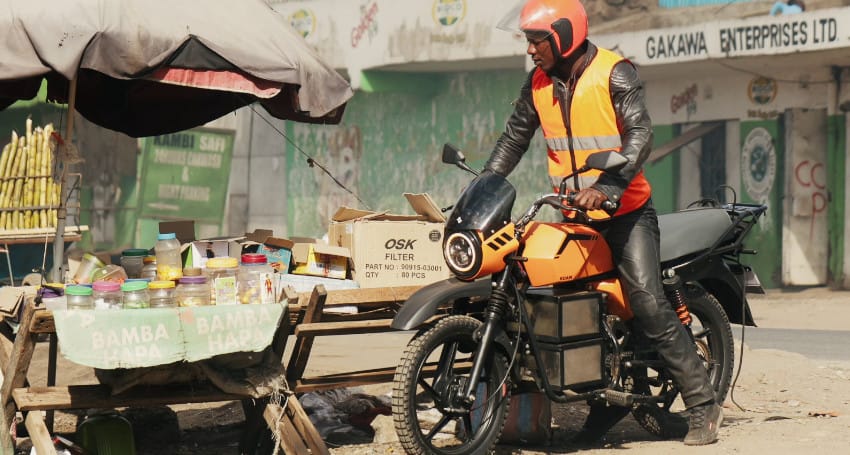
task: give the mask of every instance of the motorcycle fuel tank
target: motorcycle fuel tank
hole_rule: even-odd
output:
[[[524,248],[518,253],[526,259],[522,264],[532,286],[543,286],[572,281],[597,275],[613,270],[614,268],[610,249],[602,236],[589,226],[569,223],[544,223],[532,222],[526,228],[523,240]]]

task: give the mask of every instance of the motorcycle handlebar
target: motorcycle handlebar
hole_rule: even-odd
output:
[[[609,200],[606,200],[601,203],[600,209],[606,212],[607,214],[612,215],[618,210],[619,204]],[[565,199],[566,199],[568,205],[575,206],[575,199],[577,192],[568,192]]]

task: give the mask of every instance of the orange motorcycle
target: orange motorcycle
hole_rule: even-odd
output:
[[[598,401],[627,408],[647,431],[661,437],[682,436],[688,425],[671,410],[679,392],[652,346],[632,326],[632,315],[608,246],[587,212],[572,206],[568,192],[541,195],[517,221],[511,219],[516,191],[505,177],[487,172],[479,175],[467,166],[460,151],[446,143],[442,160],[477,175],[456,202],[446,224],[443,243],[445,261],[455,277],[423,287],[404,303],[392,324],[396,330],[419,330],[409,343],[395,373],[392,399],[395,427],[402,445],[408,454],[487,454],[498,441],[506,419],[512,390],[530,384],[555,402]],[[721,403],[726,398],[733,371],[733,340],[730,322],[754,326],[746,301],[746,292],[763,292],[754,272],[740,261],[741,254],[754,254],[742,242],[767,208],[762,205],[716,203],[660,216],[662,269],[665,292],[691,335]],[[591,170],[615,171],[628,162],[621,154],[611,151],[592,154],[584,167],[563,180]],[[534,219],[544,205],[566,213],[565,222],[541,222]],[[610,203],[602,208],[612,214],[617,208]]]

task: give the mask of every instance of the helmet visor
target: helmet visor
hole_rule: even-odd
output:
[[[545,2],[533,2],[533,5],[526,0],[520,0],[516,5],[511,8],[505,16],[501,19],[497,25],[498,29],[514,33],[518,37],[524,37],[524,32],[531,30],[545,32],[550,35],[553,32],[551,24],[558,19],[556,11],[552,8],[543,4]]]

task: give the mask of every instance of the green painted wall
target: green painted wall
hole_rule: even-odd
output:
[[[827,216],[828,220],[829,249],[830,255],[828,259],[828,281],[831,287],[840,287],[843,281],[844,269],[843,261],[845,248],[844,239],[844,233],[846,228],[845,213],[846,184],[847,180],[845,173],[846,161],[846,146],[845,115],[829,116],[827,127],[827,188],[829,188],[829,200]]]
[[[412,213],[401,193],[429,193],[440,207],[450,206],[471,177],[461,170],[441,163],[440,155],[443,144],[449,142],[457,145],[466,153],[468,163],[474,168],[482,167],[504,127],[526,73],[522,71],[470,72],[445,74],[437,81],[441,89],[435,90],[432,82],[418,89],[421,76],[396,73],[371,78],[370,92],[358,91],[348,105],[342,124],[337,126],[314,126],[289,123],[286,131],[297,145],[287,144],[288,210],[287,230],[291,236],[322,236],[329,220],[338,207],[345,206],[398,213]],[[518,188],[520,208],[538,193],[550,190],[547,176],[545,147],[539,133],[530,150],[511,176],[511,180]],[[363,203],[337,186],[317,165],[312,167],[307,164],[305,154],[311,156],[361,199]]]
[[[768,210],[751,232],[745,244],[746,248],[758,250],[758,254],[754,256],[744,256],[742,262],[753,267],[765,288],[776,288],[782,285],[781,265],[782,257],[782,243],[784,175],[784,136],[781,117],[777,120],[749,122],[741,122],[741,129],[742,159],[741,191],[738,196],[740,201],[746,203],[766,202]],[[759,127],[767,131],[772,139],[772,152],[763,149],[759,152],[752,152],[748,155],[746,151],[748,134]],[[748,188],[754,181],[767,187],[766,201],[756,201]],[[768,185],[769,179],[767,169],[772,166],[768,162],[773,158],[773,174],[772,183]],[[748,156],[756,156],[748,161]],[[754,150],[760,147],[749,147]]]
[[[658,213],[669,213],[676,210],[679,169],[679,152],[673,152],[657,162],[645,166],[645,174],[652,187],[652,197],[653,203]],[[653,146],[658,147],[668,142],[677,136],[676,125],[655,125],[653,129],[654,137]]]

